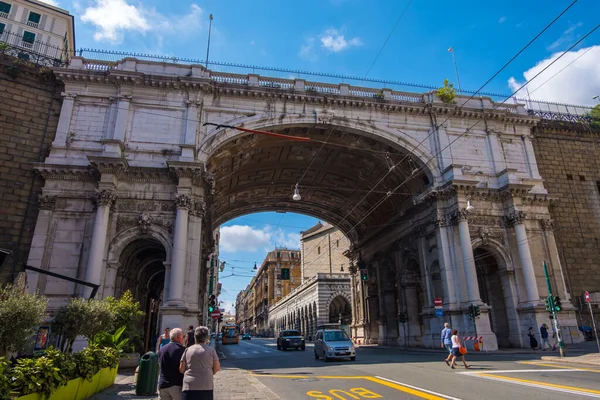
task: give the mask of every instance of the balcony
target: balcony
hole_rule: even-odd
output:
[[[28,49],[32,49],[33,47],[33,42],[29,42],[29,41],[22,40],[21,42],[21,46]]]
[[[3,18],[8,19],[8,13],[4,12],[0,12],[0,18]]]
[[[39,23],[31,21],[27,21],[26,23],[28,27],[29,26],[34,28],[38,28],[39,27]]]

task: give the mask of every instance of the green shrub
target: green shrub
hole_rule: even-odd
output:
[[[72,354],[74,360],[76,365],[75,369],[75,373],[76,377],[80,377],[85,379],[91,381],[93,376],[98,372],[100,368],[97,362],[95,355],[95,351],[91,350],[88,346],[80,352]]]
[[[41,393],[47,398],[59,387],[67,384],[69,380],[74,377],[75,367],[72,357],[50,347],[43,356],[32,358],[27,358],[19,359],[12,371],[12,388],[21,395],[26,395],[32,393]]]
[[[7,399],[11,398],[11,378],[10,374],[11,372],[8,360],[4,357],[0,357],[0,399]]]
[[[123,338],[129,340],[123,348],[123,352],[132,352],[137,349],[141,349],[143,344],[142,339],[143,326],[142,325],[144,314],[141,310],[140,303],[134,300],[132,293],[127,291],[117,300],[111,297],[104,300],[109,304],[109,308],[114,315],[115,321],[115,326],[111,329],[104,329],[107,333],[117,328],[125,327]]]
[[[129,342],[129,338],[120,339],[125,330],[124,325],[113,334],[105,332],[100,332],[96,337],[93,342],[93,344],[101,348],[110,348],[115,349],[120,356],[123,352]]]
[[[47,304],[47,300],[43,297],[34,294],[30,294],[25,291],[24,282],[18,282],[14,285],[7,285],[0,288],[0,356],[5,356],[9,352],[16,352],[24,349],[44,320]]]
[[[448,79],[444,79],[444,85],[436,90],[436,95],[445,103],[453,103],[456,96],[457,91],[456,90],[453,86],[453,84],[450,84]]]

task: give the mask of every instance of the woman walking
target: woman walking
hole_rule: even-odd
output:
[[[217,373],[220,369],[220,365],[217,354],[214,348],[206,345],[209,335],[209,329],[204,326],[199,326],[194,330],[195,344],[187,348],[182,357],[179,367],[180,372],[184,374],[182,392],[182,400],[213,400],[213,375]]]
[[[454,328],[451,333],[452,333],[451,341],[452,345],[452,360],[450,365],[452,369],[455,369],[456,363],[456,358],[460,356],[465,368],[470,368],[470,365],[467,364],[464,355],[460,351],[462,344],[460,339],[458,336],[458,331]]]
[[[157,341],[156,348],[156,353],[165,345],[170,343],[170,328],[166,327],[163,334],[160,335]]]

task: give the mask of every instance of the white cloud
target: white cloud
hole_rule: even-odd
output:
[[[195,4],[191,4],[189,12],[182,16],[167,17],[159,13],[154,9],[144,8],[141,4],[136,6],[128,3],[128,0],[95,0],[92,5],[84,9],[81,18],[82,22],[93,24],[98,28],[93,37],[97,41],[108,41],[116,43],[122,42],[125,32],[136,32],[144,34],[150,31],[157,36],[158,41],[162,42],[164,34],[176,34],[193,32],[195,28],[201,28],[200,18],[202,11],[200,7]]]
[[[298,55],[301,58],[305,59],[309,61],[314,62],[318,60],[318,56],[314,50],[314,37],[313,39],[312,37],[307,39],[305,43],[301,46]]]
[[[349,40],[346,40],[345,36],[341,34],[338,30],[331,28],[320,35],[320,39],[322,47],[329,51],[334,52],[339,52],[355,46],[359,46],[361,43],[360,39],[356,38],[353,38]]]
[[[578,105],[595,105],[593,97],[600,94],[600,46],[593,46],[575,51],[569,52],[527,86],[532,99]],[[529,80],[563,53],[555,53],[548,58],[539,62],[533,67],[523,73],[525,80]],[[520,82],[512,76],[507,83],[512,90],[517,90],[524,82]],[[520,98],[527,98],[527,92],[523,88],[516,96]],[[557,73],[564,68],[563,72]],[[556,74],[555,78],[549,79]]]
[[[220,251],[227,252],[247,251],[252,252],[262,250],[269,245],[271,238],[269,234],[262,230],[258,230],[246,225],[233,225],[220,228],[220,242],[219,240]]]
[[[554,50],[562,46],[568,46],[572,44],[580,35],[575,34],[576,29],[584,25],[581,21],[579,23],[572,25],[562,33],[561,37],[548,46],[547,50]]]
[[[502,16],[499,20],[498,22],[501,24],[505,22],[506,21],[506,17],[504,16]]]

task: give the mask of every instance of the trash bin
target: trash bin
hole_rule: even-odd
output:
[[[139,371],[136,386],[136,395],[152,395],[156,394],[157,388],[159,368],[158,365],[158,355],[153,352],[148,352],[141,357],[139,367]]]

